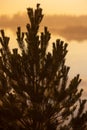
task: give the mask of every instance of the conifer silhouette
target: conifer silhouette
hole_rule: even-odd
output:
[[[17,28],[17,40],[21,54],[18,53],[18,48],[14,48],[12,52],[9,48],[9,40],[10,38],[5,35],[4,30],[1,30],[1,35],[0,39],[1,47],[0,51],[1,55],[0,60],[0,129],[5,130],[48,130],[85,130],[86,126],[87,116],[86,112],[83,113],[86,100],[81,100],[82,90],[78,91],[78,87],[81,80],[77,74],[68,84],[68,74],[70,67],[65,66],[65,57],[67,53],[67,43],[65,43],[58,38],[54,44],[53,42],[52,53],[47,51],[47,49],[51,35],[49,32],[47,27],[44,27],[44,31],[40,34],[38,33],[40,24],[43,17],[42,10],[39,3],[35,11],[31,8],[26,9],[28,12],[29,22],[26,26],[27,30],[26,32],[22,32],[20,27]],[[78,102],[80,104],[77,106]],[[78,112],[75,114],[76,110]]]

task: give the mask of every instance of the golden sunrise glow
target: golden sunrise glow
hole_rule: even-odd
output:
[[[70,70],[70,77],[72,77],[78,73],[80,74],[83,81],[82,83],[83,87],[87,86],[87,0],[0,0],[0,30],[1,28],[5,29],[6,35],[11,37],[10,44],[11,49],[15,47],[17,47],[16,36],[16,30],[17,26],[21,26],[23,30],[26,25],[27,21],[26,8],[31,7],[35,9],[37,3],[40,3],[41,7],[43,10],[43,14],[45,14],[44,18],[41,25],[42,29],[44,27],[42,26],[47,26],[52,35],[52,38],[50,44],[49,42],[49,46],[48,50],[50,51],[52,49],[51,46],[52,41],[54,41],[58,38],[60,38],[69,43],[68,48],[69,51],[66,58],[66,65],[69,65],[71,69]],[[87,92],[86,88],[85,89]]]
[[[10,15],[14,14],[18,12],[23,12],[27,9],[26,8],[30,6],[35,7],[36,5],[36,3],[40,3],[41,4],[41,8],[42,6],[44,11],[46,14],[67,14],[78,15],[87,14],[87,0],[14,0],[16,1],[8,0],[0,0],[0,14],[10,14]]]

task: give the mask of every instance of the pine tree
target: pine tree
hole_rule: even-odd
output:
[[[35,11],[31,8],[26,9],[28,12],[29,22],[26,26],[27,32],[22,32],[20,27],[17,28],[17,40],[21,53],[18,53],[18,48],[14,48],[12,52],[9,47],[9,42],[10,38],[5,35],[4,30],[1,30],[1,35],[0,39],[1,47],[0,51],[1,55],[0,60],[0,129],[5,130],[11,130],[9,129],[16,130],[58,130],[85,130],[87,118],[87,113],[85,112],[83,113],[86,100],[81,100],[82,90],[78,90],[79,83],[82,81],[79,77],[79,74],[72,79],[69,84],[68,78],[68,74],[70,67],[65,65],[65,57],[67,53],[67,43],[58,39],[53,44],[52,49],[52,53],[47,51],[47,49],[51,35],[49,32],[47,27],[44,27],[44,31],[40,34],[38,33],[40,24],[42,20],[43,16],[42,11],[38,3]]]

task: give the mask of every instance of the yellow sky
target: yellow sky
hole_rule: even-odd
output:
[[[48,14],[69,14],[76,15],[87,14],[87,0],[13,0],[15,1],[11,0],[0,0],[0,15],[3,14],[10,14],[10,15],[14,14],[18,12],[26,11],[26,8],[30,6],[33,7],[35,7],[36,3],[41,3],[41,7],[43,8],[45,13]]]

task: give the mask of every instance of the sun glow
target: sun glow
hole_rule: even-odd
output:
[[[11,15],[18,12],[23,12],[27,9],[26,8],[30,6],[31,7],[35,7],[37,3],[40,3],[42,7],[46,14],[65,14],[78,15],[87,14],[87,0],[52,0],[54,1],[46,0],[48,1],[44,0],[21,0],[23,1],[19,0],[14,0],[16,1],[9,0],[5,1],[7,0],[3,0],[2,2],[1,0],[0,9],[0,14],[7,14]]]

